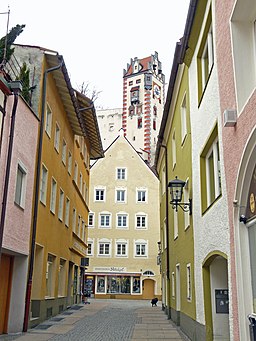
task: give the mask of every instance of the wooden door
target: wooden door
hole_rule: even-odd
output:
[[[154,288],[155,282],[153,280],[149,279],[145,279],[143,282],[143,299],[150,299],[154,298]]]
[[[2,254],[1,258],[0,269],[1,276],[0,277],[0,334],[7,333],[8,314],[9,310],[10,292],[11,287],[12,261],[12,257]]]

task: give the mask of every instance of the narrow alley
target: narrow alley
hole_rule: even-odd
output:
[[[126,341],[130,340],[135,341],[145,340],[156,341],[163,340],[178,341],[187,340],[179,330],[167,317],[161,308],[161,302],[158,302],[158,307],[151,307],[150,301],[142,300],[122,300],[90,299],[90,304],[80,304],[72,306],[71,308],[31,329],[26,333],[15,335],[4,335],[0,336],[0,341],[9,341],[13,340],[24,341],[46,341],[44,340],[58,341]]]

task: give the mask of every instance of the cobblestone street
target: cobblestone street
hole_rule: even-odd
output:
[[[9,341],[13,340],[24,341],[43,341],[47,340],[54,341],[126,341],[130,340],[135,341],[144,341],[148,340],[153,341],[165,340],[176,341],[187,340],[172,323],[161,309],[161,301],[157,307],[151,307],[150,301],[132,300],[98,300],[91,299],[90,304],[84,305],[76,305],[51,319],[46,321],[25,333],[17,335],[4,335],[0,336],[0,341]]]

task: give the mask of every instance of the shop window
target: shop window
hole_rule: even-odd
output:
[[[55,257],[52,255],[48,254],[46,268],[46,297],[53,297],[54,295],[54,267]]]
[[[103,276],[97,276],[97,293],[105,293],[105,277]]]
[[[141,284],[140,277],[133,277],[133,278],[132,292],[135,293],[140,294],[141,292]]]
[[[108,276],[107,279],[107,293],[118,294],[130,294],[131,292],[131,284],[130,286],[131,281],[131,277],[129,276]]]

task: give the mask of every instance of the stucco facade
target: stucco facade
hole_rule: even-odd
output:
[[[37,141],[39,121],[32,110],[20,95],[15,95],[11,90],[11,94],[7,95],[1,91],[1,107],[4,114],[1,121],[0,172],[1,223],[2,245],[1,243],[0,282],[0,333],[14,333],[22,331],[24,318],[24,305],[26,290],[30,244],[30,236],[32,209],[35,166],[35,160],[37,148]],[[12,122],[15,122],[13,131],[11,127]],[[13,145],[10,137],[13,136]],[[8,163],[8,157],[12,162]],[[9,148],[12,143],[12,150]],[[26,133],[30,130],[30,134]]]
[[[158,189],[158,180],[155,175],[124,136],[119,135],[105,153],[105,158],[97,161],[91,168],[90,214],[88,239],[90,264],[86,272],[87,282],[94,297],[107,298],[150,299],[154,297],[161,298],[161,287],[159,269],[157,261],[159,234],[159,212]]]

